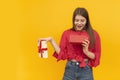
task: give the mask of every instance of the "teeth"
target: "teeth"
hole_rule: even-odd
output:
[[[83,26],[79,26],[77,27],[81,27]]]

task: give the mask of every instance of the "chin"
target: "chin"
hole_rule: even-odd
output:
[[[76,31],[81,31],[81,29],[76,29]]]
[[[80,31],[84,28],[80,28],[75,30]]]

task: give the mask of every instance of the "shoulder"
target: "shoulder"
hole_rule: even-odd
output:
[[[93,28],[93,33],[94,35],[98,35],[99,37],[99,33],[95,30]]]
[[[67,34],[66,35],[70,33],[72,30],[70,29],[68,29],[64,31],[63,34]]]
[[[68,29],[64,31],[63,32],[61,36],[63,40],[63,38],[68,38],[70,34],[71,30],[72,29]]]
[[[99,33],[95,30],[93,30],[93,35],[94,33],[95,38],[98,38],[96,39],[100,38]]]

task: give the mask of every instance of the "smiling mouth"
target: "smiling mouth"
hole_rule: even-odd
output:
[[[83,26],[76,26],[76,30],[82,30],[83,28]]]
[[[82,26],[76,26],[79,28],[84,27]]]

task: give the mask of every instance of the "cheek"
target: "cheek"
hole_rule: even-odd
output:
[[[78,22],[74,22],[74,25],[78,24]]]
[[[83,25],[86,25],[86,22],[84,22]]]

